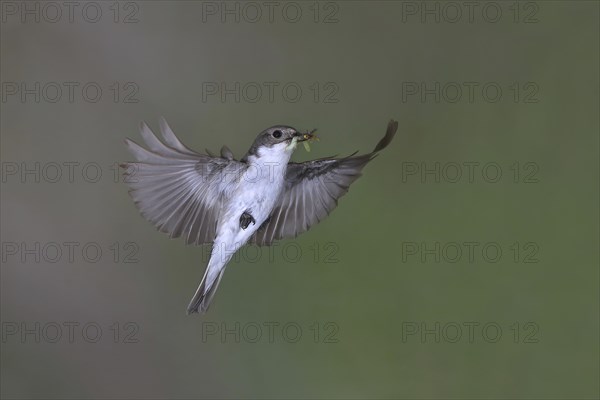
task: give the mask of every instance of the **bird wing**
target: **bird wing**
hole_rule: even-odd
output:
[[[356,156],[355,154],[342,158],[324,158],[301,163],[289,163],[286,172],[286,186],[269,218],[252,237],[251,242],[258,245],[269,245],[278,239],[295,237],[328,216],[331,211],[337,206],[338,199],[347,193],[350,185],[361,176],[361,172],[365,165],[376,156],[378,152],[388,146],[395,134],[398,126],[397,121],[391,120],[388,125],[386,133],[371,153]]]
[[[138,162],[128,162],[120,165],[127,170],[124,174],[133,200],[143,216],[157,227],[159,231],[167,233],[173,238],[183,236],[188,244],[199,244],[210,243],[214,241],[220,207],[233,180],[239,177],[245,165],[233,159],[230,152],[225,152],[224,157],[216,157],[197,153],[183,145],[162,117],[160,123],[161,134],[164,141],[159,140],[146,124],[142,122],[140,132],[148,150],[129,139],[125,141],[129,150]]]

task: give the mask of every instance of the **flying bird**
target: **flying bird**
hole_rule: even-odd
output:
[[[391,119],[384,136],[370,153],[359,155],[355,153],[345,157],[329,157],[298,163],[289,161],[298,143],[315,139],[314,131],[303,133],[289,126],[279,125],[268,128],[257,136],[247,153],[238,161],[227,146],[223,146],[219,156],[207,150],[205,155],[186,147],[175,135],[165,120],[160,118],[161,142],[143,121],[140,131],[147,149],[127,138],[124,142],[137,161],[122,164],[131,195],[142,216],[155,225],[159,231],[168,233],[171,238],[183,237],[187,244],[212,244],[211,254],[205,273],[187,309],[188,314],[207,311],[222,278],[227,264],[237,250],[246,244],[271,245],[275,240],[295,237],[324,219],[337,205],[338,199],[348,191],[350,185],[360,177],[362,169],[383,149],[389,145],[397,130],[398,122]]]

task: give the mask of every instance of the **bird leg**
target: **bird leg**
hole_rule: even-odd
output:
[[[254,218],[251,214],[246,211],[240,216],[240,226],[244,231],[249,225],[251,221],[254,225],[256,222]]]

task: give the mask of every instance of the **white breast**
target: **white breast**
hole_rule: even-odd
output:
[[[275,204],[283,189],[286,170],[292,151],[285,150],[286,144],[282,143],[269,148],[259,148],[256,155],[248,156],[248,169],[242,174],[238,185],[232,194],[230,200],[226,206],[225,212],[219,221],[218,234],[222,239],[229,238],[236,242],[245,242],[261,225],[271,213]],[[256,225],[250,224],[246,230],[242,230],[239,225],[239,219],[243,212],[249,212],[256,221]]]

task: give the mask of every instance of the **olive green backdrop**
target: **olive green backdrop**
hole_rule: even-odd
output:
[[[593,1],[488,2],[472,5],[438,2],[365,1],[266,3],[155,1],[78,3],[71,12],[62,3],[2,2],[1,38],[2,246],[1,284],[1,394],[11,398],[598,398],[599,351],[598,196],[599,3]],[[158,131],[158,116],[164,116],[186,145],[201,152],[228,144],[239,158],[260,130],[278,123],[304,129],[319,128],[320,139],[309,154],[299,147],[294,160],[372,150],[391,117],[399,121],[399,132],[389,148],[370,164],[331,216],[308,232],[271,249],[249,248],[231,262],[208,315],[185,316],[185,308],[204,271],[207,250],[167,238],[139,215],[114,164],[131,158],[122,143],[126,136],[138,140],[138,123],[143,119]]]

